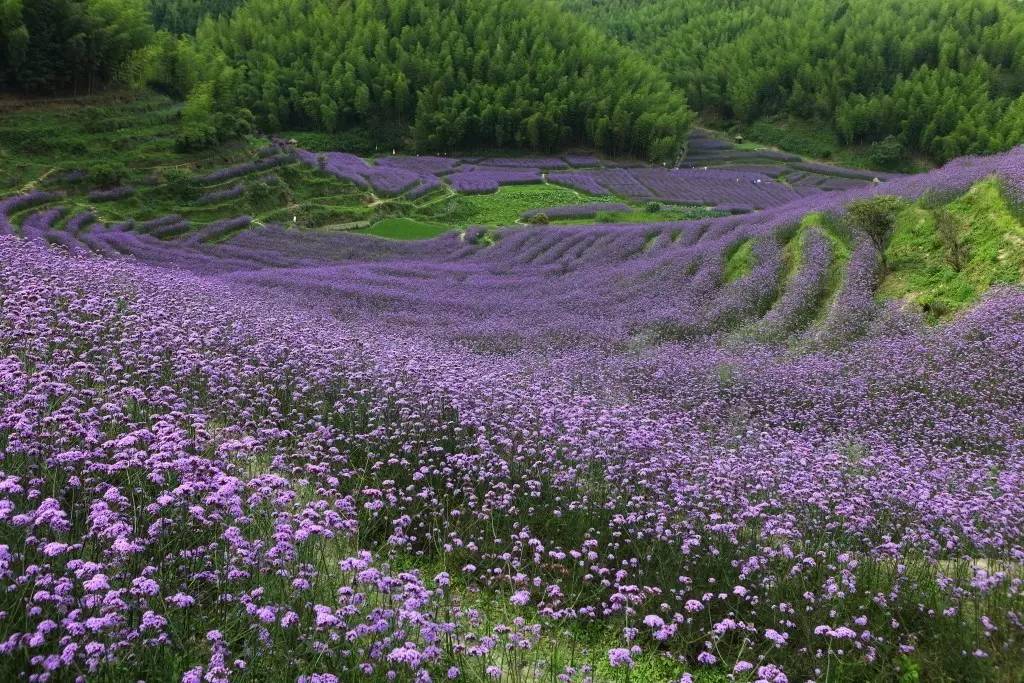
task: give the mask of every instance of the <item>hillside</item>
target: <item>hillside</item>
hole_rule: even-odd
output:
[[[772,197],[786,185],[762,173],[621,165],[595,156],[462,158],[388,155],[367,161],[339,151],[320,156],[255,138],[200,154],[174,151],[173,106],[145,100],[77,118],[71,105],[31,108],[0,122],[2,147],[23,141],[4,166],[9,190],[0,204],[0,418],[3,488],[0,583],[32,588],[4,593],[0,674],[55,673],[92,680],[385,681],[632,681],[829,680],[1002,680],[1022,667],[1020,635],[1024,471],[1018,454],[1022,410],[1022,148],[1001,156],[959,159],[929,174],[812,193],[743,214],[675,218],[629,199],[535,181],[561,171],[581,185],[676,195],[695,186],[669,180],[705,172],[702,191]],[[399,213],[365,230],[253,219],[254,210],[286,216],[301,206],[414,213],[444,204],[494,219],[476,227],[456,212],[442,235]],[[501,226],[523,207],[593,211],[594,204],[617,204],[618,221]],[[69,161],[77,144],[93,157],[116,148],[127,168],[56,169],[51,154]],[[51,129],[65,131],[44,154],[37,148]],[[793,177],[796,161],[780,161],[779,176]],[[441,183],[410,199],[432,177]]]
[[[0,0],[0,683],[1024,683],[1024,146],[1020,9],[1001,0],[778,0],[41,0]]]
[[[444,151],[485,147],[512,147],[547,151],[582,145],[611,153],[662,161],[675,159],[692,119],[682,94],[672,89],[663,76],[635,54],[544,2],[513,0],[446,0],[442,2],[362,0],[341,3],[330,0],[250,0],[234,15],[201,25],[196,36],[197,63],[208,66],[200,79],[211,82],[210,107],[220,111],[242,106],[254,112],[258,124],[270,131],[293,127],[331,132],[364,128],[370,140],[394,147],[408,134],[415,149]]]
[[[697,0],[561,0],[563,6],[651,58],[686,95],[692,107],[714,122],[748,124],[779,115],[812,122],[834,134],[834,143],[819,132],[777,138],[813,155],[812,147],[836,150],[844,145],[875,145],[871,161],[900,165],[908,155],[923,154],[941,162],[963,154],[1002,151],[1024,141],[1024,18],[1019,4],[1002,0],[926,0],[910,3],[894,0],[756,0],[740,3]],[[773,134],[770,125],[757,129],[763,139]]]

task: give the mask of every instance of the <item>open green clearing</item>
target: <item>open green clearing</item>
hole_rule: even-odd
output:
[[[432,238],[451,230],[451,226],[427,223],[407,218],[389,218],[378,222],[367,228],[358,229],[354,232],[390,239],[403,240],[419,240]]]
[[[753,240],[747,239],[734,246],[731,250],[727,252],[723,280],[727,284],[735,281],[750,274],[754,267],[755,263],[755,257],[753,253]]]
[[[502,186],[495,193],[457,195],[450,206],[442,209],[441,213],[447,212],[450,218],[470,224],[499,225],[513,224],[519,221],[522,213],[532,209],[541,209],[565,205],[621,201],[618,197],[611,195],[592,196],[559,185],[545,184],[511,185]]]

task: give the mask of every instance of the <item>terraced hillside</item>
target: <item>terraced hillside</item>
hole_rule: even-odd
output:
[[[691,174],[713,172],[621,165],[590,157],[524,160],[396,158],[367,160],[256,140],[203,157],[177,156],[157,134],[136,141],[163,161],[123,154],[124,171],[88,168],[79,182],[20,146],[12,156],[0,216],[0,581],[0,669],[6,679],[382,681],[816,681],[933,680],[1012,681],[1022,669],[1024,597],[1024,277],[1024,147],[996,157],[963,157],[933,172],[835,191],[809,187],[790,201],[735,214],[650,199],[625,184],[677,194]],[[589,177],[606,193],[596,196],[552,183],[555,171]],[[467,195],[457,174],[497,179],[497,192]],[[535,209],[554,220],[580,206],[585,223],[537,224]],[[768,181],[788,190],[796,161],[776,160],[789,170]],[[17,122],[0,132],[8,150]],[[432,177],[440,186],[410,199]],[[129,134],[111,123],[110,140]]]
[[[668,169],[580,153],[551,158],[391,156],[367,159],[340,152],[309,151],[285,139],[255,138],[200,155],[175,150],[177,108],[164,99],[150,97],[121,100],[107,107],[72,102],[40,112],[26,102],[20,114],[17,101],[4,104],[10,112],[0,129],[7,167],[0,179],[0,197],[7,199],[17,224],[27,206],[51,212],[29,220],[29,231],[74,248],[106,251],[107,231],[150,233],[159,238],[216,241],[238,230],[274,224],[298,228],[325,228],[394,236],[429,237],[473,224],[497,226],[521,222],[656,222],[759,210],[821,192],[865,185],[891,176],[807,163],[794,156],[767,151],[739,151],[696,134],[686,163],[697,168]],[[394,218],[403,218],[411,231],[394,230]]]

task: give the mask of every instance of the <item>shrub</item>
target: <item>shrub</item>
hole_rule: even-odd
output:
[[[534,214],[527,218],[527,222],[531,224],[538,225],[545,225],[550,223],[550,218],[545,212],[539,212]]]
[[[102,162],[93,166],[89,171],[89,178],[92,183],[100,187],[107,188],[120,185],[129,176],[129,170],[124,164],[113,162]]]
[[[266,175],[245,182],[245,193],[249,200],[256,204],[265,203],[273,200],[290,204],[291,198],[290,187],[275,175]]]
[[[181,128],[175,143],[176,149],[181,152],[196,151],[209,148],[230,140],[238,139],[252,132],[254,125],[254,117],[248,109],[238,108],[225,111],[214,111],[212,85],[207,83],[195,89],[183,108],[181,116]]]
[[[897,137],[890,135],[884,139],[873,143],[870,147],[868,155],[870,163],[877,168],[886,169],[893,169],[899,167],[905,160],[905,151],[902,143]]]
[[[179,168],[171,168],[163,171],[163,184],[160,191],[170,197],[188,201],[195,199],[199,193],[199,185],[192,173],[185,169]]]
[[[969,260],[969,251],[963,235],[963,227],[959,219],[949,211],[941,209],[934,212],[936,231],[946,250],[947,260],[953,269],[960,272]]]
[[[866,233],[876,248],[883,256],[893,232],[898,213],[906,206],[906,202],[901,198],[889,195],[881,195],[868,199],[861,200],[851,203],[846,210],[846,217],[853,227]]]

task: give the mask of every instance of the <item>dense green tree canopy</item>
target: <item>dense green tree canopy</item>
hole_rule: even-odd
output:
[[[894,136],[906,147],[942,160],[965,153],[996,151],[1024,141],[1024,10],[1009,0],[693,0],[562,0],[563,5],[649,56],[688,97],[691,106],[709,116],[748,122],[778,113],[827,122],[849,143],[867,143]]]
[[[178,34],[189,34],[194,33],[200,22],[208,16],[218,17],[229,13],[241,4],[244,0],[148,0],[149,8],[156,28]]]
[[[203,93],[219,108],[250,108],[259,124],[269,129],[296,127],[333,131],[349,127],[389,122],[406,126],[417,149],[450,150],[500,145],[547,151],[573,145],[592,145],[609,153],[668,160],[675,156],[692,120],[682,95],[641,57],[541,0],[249,0],[233,15],[202,23],[196,37],[197,63],[204,66],[204,79],[214,85]]]
[[[27,92],[87,92],[106,83],[132,52],[148,43],[152,34],[150,19],[143,0],[0,0],[0,89],[12,89]]]

